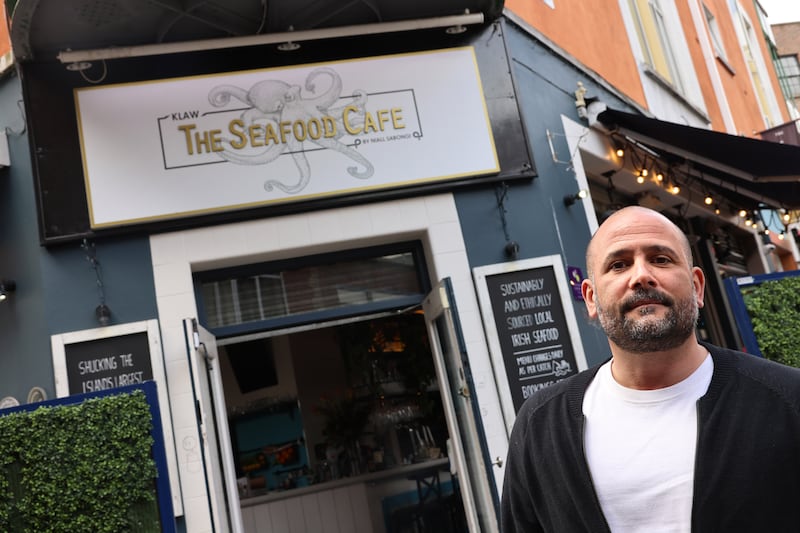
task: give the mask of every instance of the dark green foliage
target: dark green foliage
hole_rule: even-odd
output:
[[[742,292],[744,301],[753,326],[753,330],[762,354],[767,358],[791,366],[800,367],[800,337],[797,333],[800,329],[800,277],[789,277],[778,280],[764,282],[759,285],[743,288]]]
[[[155,488],[156,467],[151,455],[152,439],[151,435],[152,419],[143,391],[86,400],[83,404],[44,407],[28,412],[16,412],[0,418],[0,532],[41,533],[160,532]]]

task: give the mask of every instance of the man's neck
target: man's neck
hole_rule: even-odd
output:
[[[611,342],[612,360],[612,374],[615,380],[621,385],[628,388],[643,390],[651,390],[665,388],[680,382],[692,374],[702,363],[705,359],[707,351],[692,335],[687,341],[677,348],[661,352],[635,353],[623,350]]]

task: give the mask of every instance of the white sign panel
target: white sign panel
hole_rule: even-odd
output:
[[[499,167],[473,48],[464,48],[308,65],[77,89],[75,96],[91,225],[97,228],[361,192],[499,172]]]

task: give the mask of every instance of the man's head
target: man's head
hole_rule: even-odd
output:
[[[700,269],[692,266],[691,248],[685,236],[678,227],[658,212],[640,207],[627,207],[613,214],[600,227],[589,243],[586,257],[588,277],[583,283],[582,290],[590,318],[597,318],[612,344],[629,352],[640,353],[668,350],[680,346],[693,334],[699,308],[703,306],[704,275]]]

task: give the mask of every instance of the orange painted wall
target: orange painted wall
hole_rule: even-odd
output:
[[[727,66],[719,59],[715,63],[727,98],[727,102],[737,129],[735,133],[752,137],[756,136],[756,133],[768,128],[761,115],[758,101],[735,30],[735,21],[731,18],[727,0],[704,0],[705,5],[715,16],[727,55]],[[761,41],[761,55],[770,73],[770,82],[780,107],[784,122],[788,120],[788,114],[765,42]],[[745,10],[756,32],[761,32],[758,18],[753,2],[739,2]],[[681,12],[682,21],[685,28],[684,11],[688,17],[688,9],[684,8]],[[721,123],[713,123],[714,129],[724,130]],[[715,98],[713,93],[705,99]]]
[[[719,101],[713,86],[701,45],[700,38],[707,38],[698,34],[688,3],[679,1],[676,5],[681,21],[681,25],[687,41],[692,61],[703,97],[706,112],[711,122],[711,128],[715,130],[725,132],[726,128],[723,120]]]
[[[505,6],[582,63],[599,74],[613,86],[643,106],[647,107],[636,64],[624,26],[618,0],[594,0],[590,2],[568,2],[564,0],[555,0],[556,9],[551,9],[541,0],[505,0]],[[739,44],[726,0],[680,0],[676,3],[712,128],[719,131],[725,131],[719,101],[713,87],[700,46],[700,41],[691,14],[689,2],[694,2],[701,11],[703,3],[714,14],[727,52],[729,69],[720,60],[715,62],[738,134],[752,136],[768,127],[761,116],[757,100]],[[762,41],[762,53],[770,71],[770,81],[779,101],[784,122],[790,120],[766,46]],[[760,32],[759,22],[753,2],[741,1],[755,27]]]
[[[1,56],[11,51],[11,46],[9,30],[9,19],[6,15],[6,11],[5,2],[1,2],[0,6],[0,56]]]
[[[646,105],[643,89],[639,78],[637,66],[632,53],[620,10],[618,0],[600,0],[567,2],[563,0],[555,0],[556,9],[551,9],[541,0],[506,0],[504,5],[531,26],[535,28],[583,64],[601,76],[620,91],[641,105]]]

